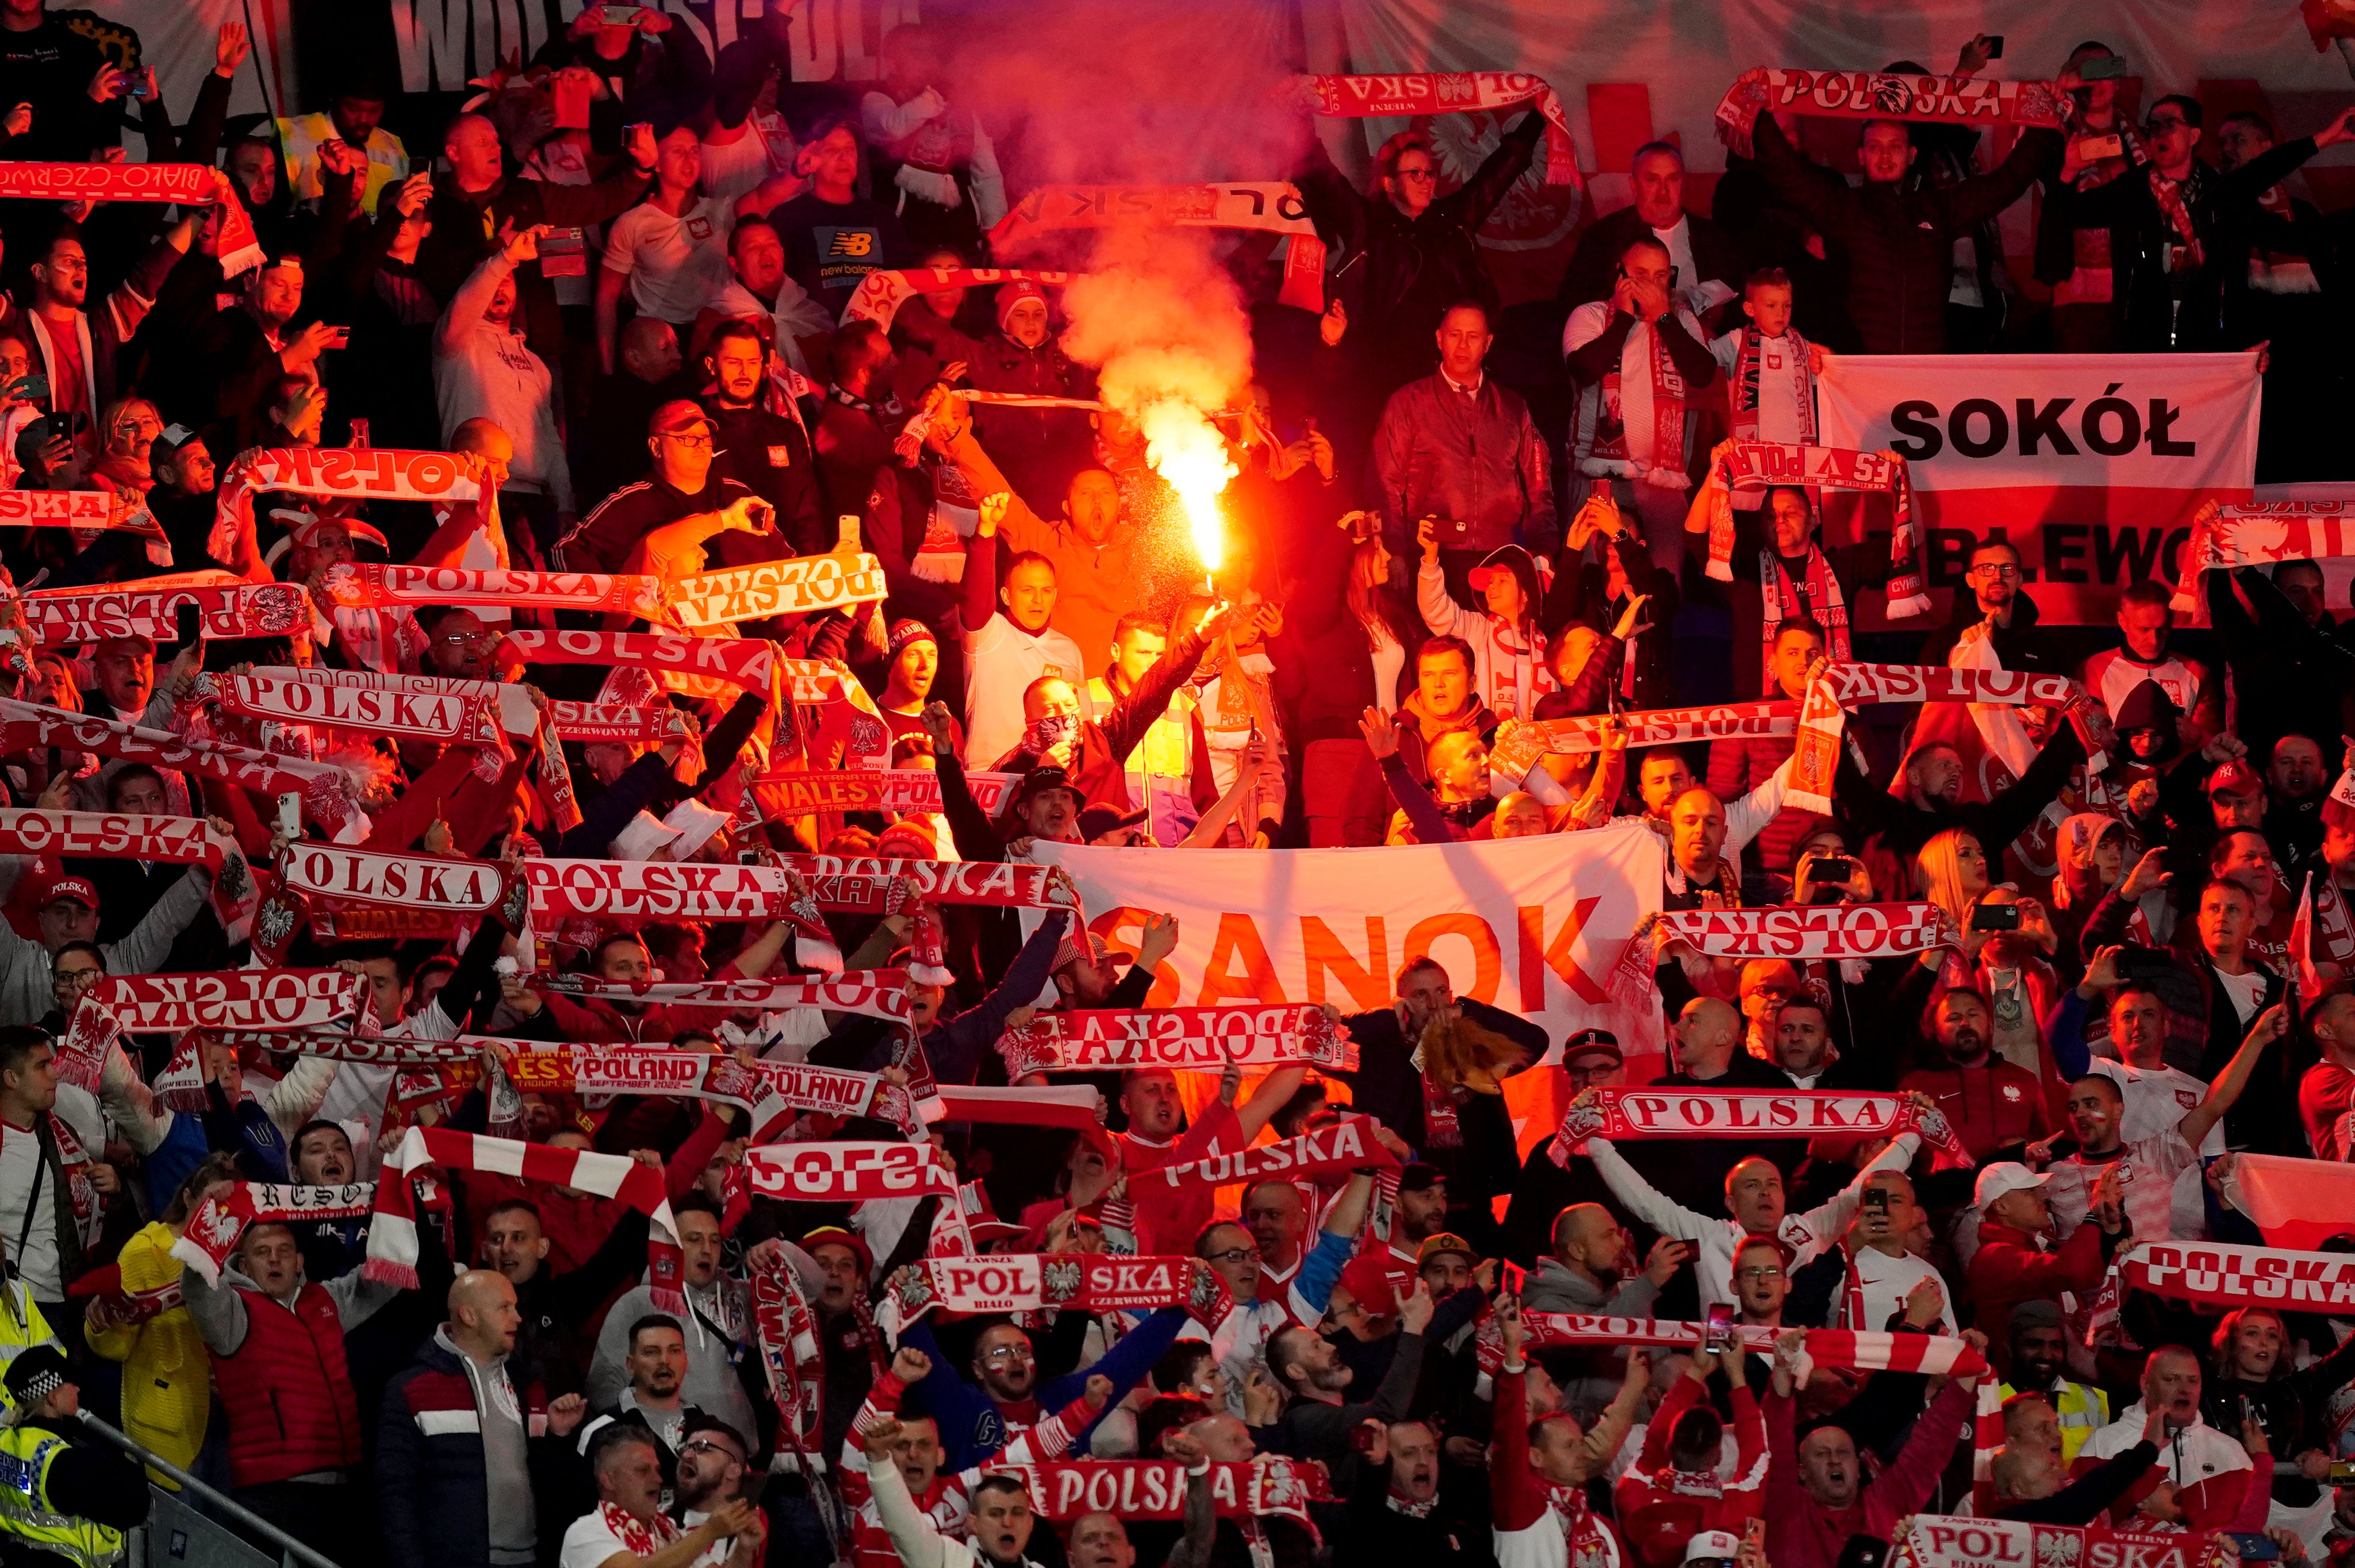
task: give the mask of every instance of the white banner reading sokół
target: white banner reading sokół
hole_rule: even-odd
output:
[[[1230,1065],[1259,1066],[1302,1062],[1351,1072],[1358,1058],[1346,1035],[1318,1008],[1290,1004],[1273,1007],[1091,1010],[1041,1013],[1026,1024],[1007,1031],[998,1044],[1012,1078],[1034,1072],[1088,1072],[1159,1068],[1221,1072]]]
[[[1455,993],[1523,1015],[1557,1041],[1587,1027],[1612,1030],[1631,1058],[1629,1077],[1641,1078],[1651,1065],[1640,1057],[1662,1050],[1658,1009],[1631,1009],[1614,1000],[1603,982],[1640,916],[1660,907],[1666,852],[1659,835],[1634,821],[1581,832],[1518,840],[1359,849],[1281,850],[1205,855],[1039,842],[1032,855],[1070,874],[1096,938],[1133,955],[1135,935],[1149,914],[1176,915],[1180,937],[1146,998],[1146,1007],[1337,1003],[1346,1013],[1391,1007],[1399,967],[1426,954],[1447,969]],[[1507,1082],[1516,1116],[1542,1116],[1540,1138],[1558,1118],[1521,1100],[1527,1073]]]
[[[1960,593],[1969,549],[1997,530],[2023,556],[2024,585],[2046,623],[2105,623],[2114,615],[2119,592],[2133,580],[2174,580],[2177,555],[2203,501],[2250,500],[2260,404],[2254,352],[2135,355],[1831,355],[1817,383],[1823,443],[1869,450],[1889,448],[1906,460],[1926,544],[1932,586]],[[1854,516],[1827,507],[1827,544],[1856,539]],[[1865,607],[1878,628],[1881,599],[1871,595]]]
[[[928,1142],[836,1141],[791,1143],[747,1149],[744,1159],[745,1173],[753,1192],[783,1201],[839,1202],[954,1194],[958,1184],[955,1171]]]

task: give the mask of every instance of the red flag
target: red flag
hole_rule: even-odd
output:
[[[2246,1153],[2237,1156],[2233,1176],[2236,1204],[2257,1226],[2271,1247],[2316,1252],[2333,1237],[2355,1232],[2355,1164]]]

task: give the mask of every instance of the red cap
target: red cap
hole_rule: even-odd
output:
[[[78,876],[60,876],[51,882],[39,901],[39,906],[43,907],[59,901],[68,899],[79,901],[94,912],[100,907],[99,895],[94,886],[88,879]]]
[[[2217,768],[2210,775],[2204,787],[2205,792],[2211,795],[2220,792],[2240,794],[2260,792],[2263,788],[2262,781],[2242,758],[2234,758]]]
[[[708,429],[709,425],[709,416],[699,405],[689,399],[674,397],[658,407],[650,419],[649,436],[656,436],[683,433],[700,428]]]
[[[873,1257],[871,1250],[863,1239],[851,1231],[839,1226],[823,1226],[809,1232],[803,1237],[800,1245],[805,1252],[814,1253],[817,1246],[826,1245],[839,1245],[849,1249],[857,1256],[862,1273],[872,1274]]]

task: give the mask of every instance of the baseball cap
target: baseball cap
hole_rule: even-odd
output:
[[[700,406],[689,399],[676,398],[665,402],[656,408],[649,422],[649,436],[656,436],[685,433],[700,428],[709,431],[709,417]]]
[[[2262,781],[2242,758],[2234,758],[2212,770],[2204,786],[2204,792],[2211,795],[2219,792],[2240,794],[2258,792],[2263,789]]]
[[[1719,1530],[1698,1531],[1687,1544],[1682,1561],[1685,1564],[1729,1562],[1738,1556],[1742,1544],[1740,1538],[1732,1532]]]
[[[2015,1161],[2000,1161],[1989,1165],[1978,1173],[1974,1191],[1974,1204],[1983,1210],[1998,1199],[2013,1192],[2041,1188],[2049,1182],[2051,1176],[2032,1173],[2024,1164]]]
[[[1438,1254],[1452,1252],[1462,1255],[1468,1263],[1476,1263],[1480,1255],[1476,1249],[1461,1236],[1450,1233],[1441,1232],[1429,1236],[1420,1245],[1417,1254],[1418,1270]]]
[[[1019,808],[1039,795],[1055,789],[1066,789],[1077,794],[1078,790],[1064,768],[1049,764],[1035,767],[1024,773],[1017,786],[1011,802],[1011,808]]]
[[[99,895],[92,883],[86,878],[78,876],[60,876],[51,882],[39,901],[39,906],[45,907],[50,904],[68,899],[78,901],[94,912],[100,907]]]
[[[1444,1172],[1436,1166],[1422,1162],[1409,1163],[1401,1170],[1398,1188],[1401,1192],[1424,1192],[1445,1181]]]
[[[1590,1028],[1570,1035],[1563,1043],[1562,1062],[1565,1066],[1581,1056],[1598,1055],[1607,1058],[1613,1065],[1624,1065],[1624,1054],[1614,1034],[1608,1030]]]
[[[1489,580],[1500,570],[1509,572],[1513,563],[1525,568],[1532,578],[1536,576],[1535,562],[1529,551],[1518,545],[1505,545],[1493,550],[1467,573],[1467,582],[1475,593],[1484,591]]]
[[[1148,813],[1146,809],[1140,808],[1126,813],[1106,804],[1087,807],[1080,815],[1080,831],[1082,841],[1091,843],[1116,832],[1137,825],[1145,821]]]

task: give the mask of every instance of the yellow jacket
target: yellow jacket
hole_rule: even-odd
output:
[[[185,1306],[176,1306],[142,1322],[115,1325],[101,1330],[83,1326],[87,1342],[98,1355],[124,1363],[122,1403],[124,1432],[155,1452],[185,1469],[204,1444],[210,1409],[209,1361],[200,1330]],[[176,1236],[165,1224],[154,1221],[127,1241],[120,1255],[122,1287],[126,1296],[178,1283],[184,1266],[169,1253]],[[151,1470],[151,1478],[170,1489],[174,1484]]]

